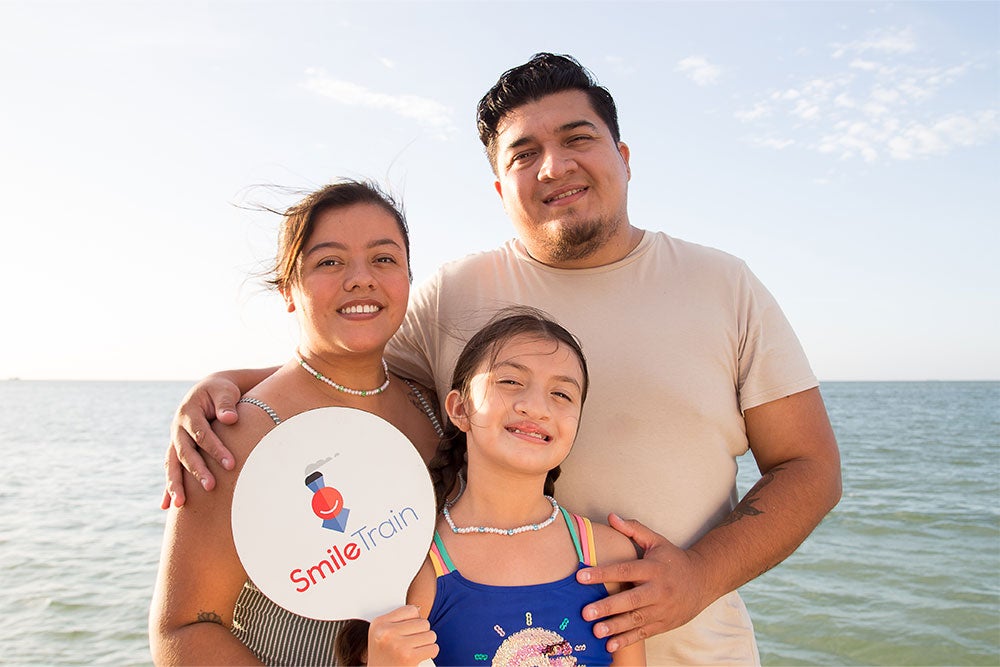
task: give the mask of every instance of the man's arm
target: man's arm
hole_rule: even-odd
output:
[[[182,401],[176,412],[171,425],[172,440],[165,455],[166,487],[160,508],[181,507],[186,502],[183,473],[185,468],[192,473],[206,491],[211,491],[217,481],[199,452],[199,448],[221,464],[224,469],[231,470],[233,466],[233,456],[211,429],[210,422],[215,419],[225,424],[234,424],[237,420],[236,403],[242,395],[274,373],[279,367],[223,371],[207,376],[192,387]]]
[[[583,570],[577,576],[583,583],[632,582],[636,587],[584,607],[583,616],[588,620],[603,618],[595,627],[595,636],[609,638],[609,651],[686,624],[715,600],[767,571],[791,554],[841,498],[840,453],[818,388],[811,389],[750,409],[744,413],[749,444],[762,476],[725,520],[684,551],[639,523],[609,516],[609,524],[633,539],[646,552],[641,560]]]

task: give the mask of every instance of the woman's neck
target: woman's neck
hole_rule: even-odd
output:
[[[388,376],[383,364],[383,356],[384,348],[363,353],[345,352],[334,352],[327,350],[317,350],[301,344],[296,352],[297,360],[304,362],[303,367],[314,376],[318,374],[338,385],[356,390],[365,391],[376,389],[382,385]],[[325,383],[321,378],[317,379]]]

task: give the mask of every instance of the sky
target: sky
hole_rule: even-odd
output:
[[[288,191],[312,190],[338,177],[373,178],[403,199],[411,229],[413,273],[419,283],[444,262],[497,246],[513,236],[474,128],[475,103],[504,71],[543,51],[573,54],[614,94],[631,160],[629,213],[632,224],[724,250],[744,259],[775,295],[798,334],[820,380],[1000,380],[1000,3],[384,2],[137,2],[0,1],[0,265],[6,275],[0,297],[0,379],[194,380],[214,370],[283,364],[295,349],[297,324],[260,280],[274,254],[278,217],[252,210],[258,204],[283,207],[295,201]],[[613,326],[642,326],[642,313],[606,312]]]

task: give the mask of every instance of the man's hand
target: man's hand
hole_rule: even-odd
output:
[[[417,665],[438,655],[439,648],[436,642],[436,633],[430,629],[429,621],[419,615],[419,608],[413,605],[406,605],[374,619],[370,626],[369,632],[367,665],[371,667],[382,666]]]
[[[711,601],[703,599],[698,557],[695,553],[684,551],[637,521],[623,519],[612,513],[609,517],[609,525],[633,540],[645,552],[642,559],[584,569],[576,575],[580,583],[598,583],[617,582],[626,585],[625,590],[584,607],[582,614],[585,620],[603,619],[593,627],[596,638],[610,638],[606,646],[610,652],[680,626],[697,616]]]
[[[161,509],[168,509],[172,503],[176,508],[182,506],[185,501],[183,472],[185,468],[209,491],[215,487],[215,480],[198,449],[204,451],[229,471],[234,467],[234,457],[213,432],[210,425],[210,420],[217,419],[226,424],[234,424],[237,419],[235,405],[241,394],[239,387],[229,379],[216,375],[211,375],[198,383],[188,392],[175,414],[171,427],[172,441],[168,448],[165,458],[166,487],[161,505]]]

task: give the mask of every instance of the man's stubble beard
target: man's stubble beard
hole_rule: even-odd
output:
[[[600,219],[559,226],[544,237],[543,246],[546,258],[553,263],[571,262],[586,259],[601,249],[613,235],[617,223],[613,220],[602,218]]]

